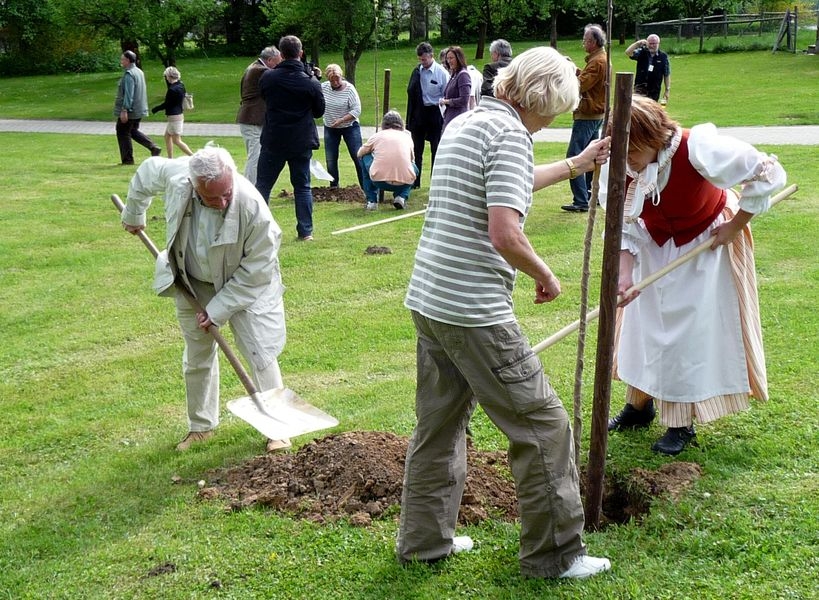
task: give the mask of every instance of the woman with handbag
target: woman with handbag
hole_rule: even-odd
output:
[[[166,130],[164,136],[168,159],[173,157],[173,148],[175,144],[184,154],[191,156],[193,152],[182,140],[184,117],[183,103],[186,96],[185,86],[182,82],[180,73],[176,67],[171,66],[166,68],[163,74],[167,85],[167,89],[164,102],[151,110],[154,114],[164,109],[167,120]]]

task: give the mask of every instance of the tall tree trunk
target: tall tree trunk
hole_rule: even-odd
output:
[[[225,27],[225,38],[228,45],[240,44],[241,40],[241,26],[243,14],[243,4],[242,0],[231,0],[225,11],[225,17],[224,21]]]
[[[485,45],[487,34],[487,26],[486,22],[482,22],[479,26],[477,47],[476,48],[475,61],[480,60],[484,58],[484,53]]]
[[[421,41],[426,39],[427,35],[427,28],[426,11],[423,0],[410,0],[410,41]]]
[[[450,30],[448,22],[449,20],[450,10],[442,7],[441,11],[440,34],[442,42],[444,41],[448,41],[450,37]]]
[[[553,9],[551,12],[551,20],[550,43],[550,47],[557,49],[557,10]]]

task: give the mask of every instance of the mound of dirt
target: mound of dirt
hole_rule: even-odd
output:
[[[227,502],[228,510],[238,510],[255,505],[269,507],[300,518],[321,522],[345,518],[355,525],[368,526],[373,519],[397,514],[400,505],[405,457],[409,439],[386,432],[347,432],[328,436],[312,441],[294,453],[260,455],[240,465],[207,473],[208,484],[198,492],[202,499],[218,499]],[[491,518],[512,523],[518,516],[514,484],[509,471],[506,452],[477,451],[469,442],[467,451],[468,474],[458,519],[460,524],[472,524]],[[700,466],[692,463],[669,463],[656,472],[637,469],[628,476],[619,490],[607,478],[603,510],[605,522],[625,522],[648,512],[652,496],[669,495],[674,499],[701,474]],[[633,490],[634,500],[621,490]]]
[[[340,202],[353,203],[357,202],[364,203],[365,199],[363,190],[357,185],[342,187],[331,187],[327,186],[311,188],[314,203],[315,202]],[[292,192],[283,189],[278,196],[280,198],[293,198]]]

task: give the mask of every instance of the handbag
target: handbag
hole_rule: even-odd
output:
[[[192,94],[186,93],[183,100],[183,110],[194,110],[194,98]]]

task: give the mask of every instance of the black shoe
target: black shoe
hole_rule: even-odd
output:
[[[150,149],[151,155],[153,157],[159,156],[161,153],[161,148],[157,146],[155,146]]]
[[[568,212],[572,212],[583,213],[588,212],[588,206],[581,206],[574,204],[567,205],[561,205],[561,209]]]
[[[688,427],[668,428],[665,434],[656,442],[652,446],[653,451],[668,455],[675,456],[682,452],[689,443],[696,446],[696,434],[693,426]]]
[[[635,429],[648,427],[653,420],[656,414],[653,399],[650,398],[642,410],[635,409],[631,404],[626,404],[619,414],[608,421],[608,431],[622,431],[628,429]]]

